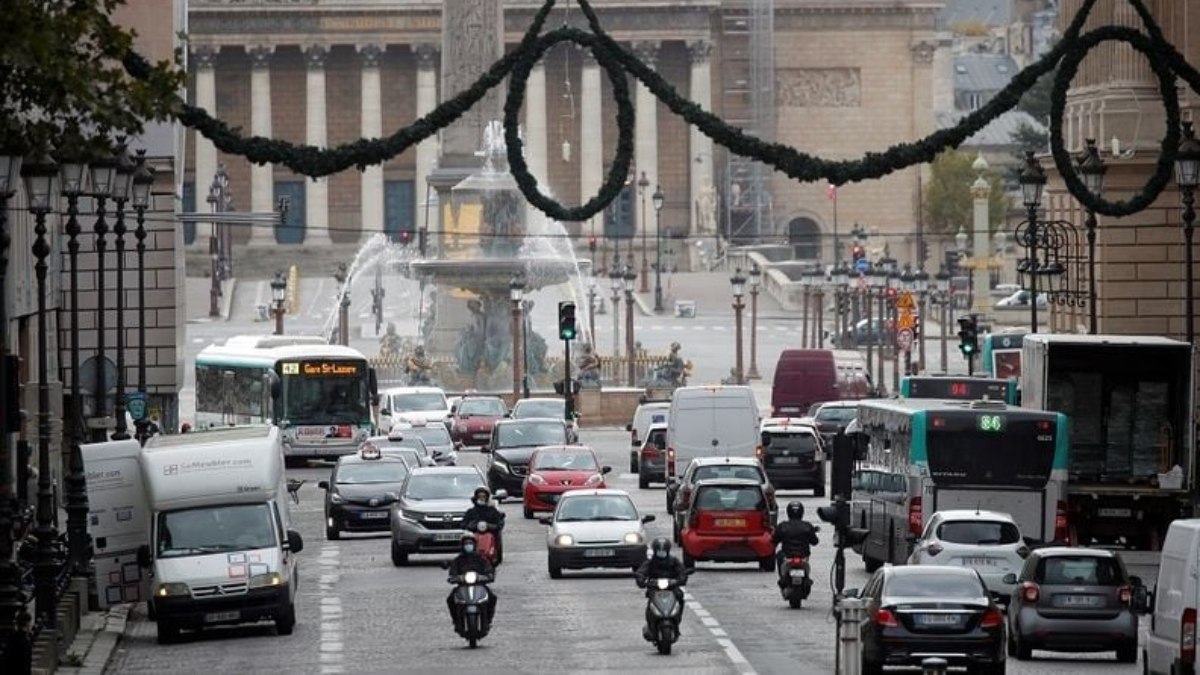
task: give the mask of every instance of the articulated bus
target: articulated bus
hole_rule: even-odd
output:
[[[986,378],[962,376],[910,376],[902,379],[900,386],[900,396],[904,398],[955,400],[985,400],[998,401],[1013,405],[1019,404],[1017,381],[994,378]]]
[[[999,379],[1020,381],[1021,376],[1022,348],[1025,332],[1000,332],[984,336],[982,345],[980,367],[981,372],[990,377]]]
[[[911,538],[919,536],[932,514],[940,510],[959,509],[995,510],[1012,515],[1025,537],[1038,542],[1065,541],[1067,527],[1065,493],[1069,444],[1067,416],[1058,413],[1027,410],[996,401],[955,401],[924,399],[864,400],[858,406],[857,427],[866,442],[866,458],[855,473],[852,523],[870,531],[859,551],[869,571],[889,562],[902,565],[908,558]]]
[[[358,445],[372,435],[374,428],[372,407],[377,391],[375,374],[362,353],[348,347],[329,344],[322,338],[293,336],[242,336],[231,338],[223,345],[209,345],[196,357],[196,425],[198,429],[251,424],[274,424],[281,427],[285,457],[290,463],[308,458],[331,458],[356,451]]]

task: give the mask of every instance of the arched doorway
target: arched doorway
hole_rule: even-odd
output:
[[[810,218],[804,217],[798,217],[791,220],[788,225],[788,242],[792,246],[795,259],[802,260],[818,259],[821,257],[820,228],[818,224]]]

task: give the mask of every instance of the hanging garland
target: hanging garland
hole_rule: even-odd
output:
[[[827,181],[834,185],[877,179],[913,166],[932,162],[939,153],[959,146],[1019,103],[1020,99],[1043,76],[1059,66],[1052,91],[1051,147],[1053,159],[1070,193],[1086,207],[1101,215],[1123,217],[1145,209],[1167,188],[1178,149],[1180,112],[1174,77],[1178,76],[1200,94],[1200,74],[1167,40],[1142,0],[1128,0],[1144,23],[1146,34],[1127,27],[1107,26],[1083,33],[1083,28],[1097,0],[1086,0],[1065,31],[1059,43],[1041,59],[1022,70],[992,100],[957,123],[916,141],[895,145],[882,152],[867,152],[858,160],[829,160],[798,151],[790,146],[753,137],[679,94],[670,83],[616,42],[603,28],[589,0],[578,0],[591,32],[563,26],[542,36],[542,29],[557,0],[546,0],[515,49],[496,62],[465,91],[435,107],[430,113],[383,139],[362,139],[327,149],[259,137],[248,137],[199,108],[180,101],[177,116],[180,122],[206,136],[220,151],[245,157],[255,164],[278,164],[312,178],[386,162],[456,121],[508,76],[509,84],[503,113],[509,168],[526,200],[551,218],[580,222],[601,212],[619,196],[633,160],[634,112],[625,73],[642,83],[664,106],[728,151],[761,162],[800,182]],[[1068,88],[1086,54],[1104,42],[1125,42],[1148,59],[1157,77],[1168,121],[1154,175],[1137,195],[1124,202],[1110,202],[1088,192],[1077,174],[1061,137]],[[518,121],[529,73],[550,47],[568,41],[589,50],[610,78],[617,107],[618,142],[611,167],[598,193],[579,206],[568,207],[541,193],[524,157]],[[150,75],[149,63],[132,51],[123,61],[128,72],[141,80]]]

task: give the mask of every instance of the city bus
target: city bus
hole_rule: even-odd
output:
[[[281,428],[286,459],[292,464],[307,458],[331,458],[356,451],[358,445],[374,433],[372,409],[377,393],[376,377],[363,354],[348,347],[329,344],[322,338],[294,336],[242,336],[231,338],[224,345],[209,345],[198,354],[195,365],[196,385],[196,425],[197,429],[254,424],[275,424]]]
[[[869,571],[887,563],[903,564],[908,558],[911,539],[919,536],[932,514],[940,510],[968,508],[1010,513],[1027,539],[1038,542],[1065,541],[1067,534],[1065,494],[1069,445],[1067,416],[1058,413],[1026,410],[997,401],[959,401],[924,399],[879,399],[859,402],[857,418],[858,441],[865,444],[865,458],[855,473],[852,523],[870,532],[858,549]]]
[[[1020,381],[1021,376],[1022,346],[1026,332],[1001,332],[989,334],[983,337],[981,353],[980,369],[982,373],[990,377],[1006,380]]]
[[[906,398],[957,400],[985,400],[1000,401],[1012,405],[1019,404],[1017,381],[997,378],[987,378],[963,376],[910,376],[902,379],[900,386],[900,397]]]

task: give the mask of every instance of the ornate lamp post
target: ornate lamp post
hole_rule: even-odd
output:
[[[273,303],[273,311],[275,323],[275,335],[284,335],[284,326],[285,302],[287,290],[287,280],[283,271],[277,271],[273,279],[270,283],[271,292]]]
[[[1181,198],[1183,206],[1182,218],[1183,222],[1186,254],[1186,301],[1187,341],[1194,344],[1195,333],[1194,328],[1193,234],[1196,217],[1195,208],[1195,191],[1200,182],[1200,143],[1195,136],[1192,123],[1186,121],[1183,125],[1183,134],[1176,160],[1176,180],[1181,192]]]
[[[1035,334],[1038,330],[1038,276],[1036,249],[1038,238],[1038,213],[1044,188],[1047,182],[1047,178],[1033,151],[1026,151],[1025,163],[1019,177],[1023,201],[1027,211],[1028,226],[1025,232],[1025,244],[1029,252],[1030,267],[1027,272],[1030,282],[1031,332]],[[1190,256],[1190,239],[1189,241],[1189,258]]]
[[[663,295],[661,273],[662,275],[662,244],[661,213],[665,199],[660,186],[657,186],[652,198],[652,203],[655,211],[656,221],[656,252],[655,275],[655,301],[654,312],[659,313],[664,312],[663,301]]]
[[[739,385],[745,384],[743,365],[743,346],[742,313],[745,307],[743,300],[746,278],[739,267],[730,280],[732,286],[734,302],[732,306],[735,314],[735,329],[736,333],[735,354],[735,383]]]
[[[940,367],[942,372],[948,372],[948,327],[950,295],[950,286],[951,274],[943,264],[935,276],[935,301],[939,308]]]
[[[865,335],[867,357],[867,374],[869,378],[873,370],[877,332],[874,327],[876,319],[873,315],[874,298],[877,292],[878,270],[875,265],[871,265],[863,274],[865,285],[863,293],[863,305],[866,322]]]
[[[114,194],[116,205],[116,219],[113,231],[116,247],[116,352],[117,381],[114,402],[115,429],[112,436],[113,440],[126,440],[130,438],[126,422],[125,323],[125,288],[124,281],[125,259],[125,206],[130,197],[133,178],[137,166],[129,155],[123,142],[118,141],[117,166],[114,185]]]
[[[892,374],[893,392],[899,391],[899,376],[901,359],[897,342],[898,314],[897,302],[899,290],[901,286],[901,273],[895,269],[893,264],[888,276],[889,287],[887,292],[886,315],[890,321],[891,329],[887,333],[887,340],[889,344],[892,364]]]
[[[596,281],[593,276],[589,281],[588,288],[588,305],[589,339],[594,349],[598,350],[598,345],[596,341],[595,321],[595,317],[597,313],[597,294]]]
[[[613,343],[612,358],[616,361],[620,356],[621,351],[620,346],[620,315],[619,306],[621,298],[621,292],[623,288],[623,274],[619,268],[615,267],[610,272],[610,286],[612,294],[613,338]],[[617,369],[614,374],[620,372]]]
[[[9,655],[16,632],[15,620],[23,606],[19,587],[20,575],[14,556],[14,533],[13,522],[16,490],[10,433],[16,432],[17,422],[10,413],[17,407],[17,402],[9,399],[9,387],[0,387],[0,412],[5,418],[0,421],[0,650]],[[0,382],[8,382],[15,374],[9,373],[7,295],[7,252],[11,239],[7,231],[7,214],[8,202],[15,193],[15,185],[21,174],[22,155],[0,151]]]
[[[22,169],[29,209],[35,217],[35,239],[31,250],[36,259],[35,269],[37,292],[37,338],[38,342],[37,379],[37,397],[38,479],[36,525],[37,548],[34,567],[36,610],[41,625],[53,629],[56,625],[56,585],[57,567],[55,563],[53,547],[57,534],[54,524],[55,508],[51,477],[52,473],[50,454],[51,435],[49,369],[49,355],[46,299],[47,259],[51,252],[47,239],[46,217],[52,208],[53,183],[58,174],[58,169],[49,158],[43,157],[26,164]]]
[[[135,210],[137,222],[135,233],[138,268],[138,352],[137,389],[143,403],[147,398],[146,340],[145,259],[147,231],[145,227],[145,214],[151,203],[151,193],[155,180],[154,168],[146,162],[145,150],[138,150],[138,168],[134,175],[132,204]],[[135,420],[135,436],[143,445],[149,437],[149,417],[144,411]]]
[[[834,329],[835,337],[833,341],[834,346],[840,344],[841,337],[848,330],[849,312],[849,289],[850,269],[847,261],[841,260],[833,270],[832,278],[835,286],[836,306]]]
[[[512,358],[513,392],[514,400],[520,398],[521,386],[523,379],[523,367],[524,361],[522,336],[523,320],[523,306],[524,294],[526,286],[524,280],[518,276],[514,276],[510,282],[509,286],[512,305]]]
[[[641,274],[640,293],[649,293],[648,284],[649,272],[647,230],[646,203],[646,193],[650,184],[644,170],[637,183],[640,200],[641,217],[639,223],[639,228],[641,232],[643,251]],[[633,268],[632,236],[630,242],[630,267]]]
[[[754,380],[761,379],[757,366],[757,327],[758,299],[762,278],[762,271],[757,264],[753,264],[749,273],[751,304],[750,339],[750,364],[747,379]]]
[[[801,347],[805,349],[809,347],[809,314],[810,294],[814,276],[810,271],[806,270],[801,274],[802,298],[802,332]]]
[[[878,330],[875,336],[878,348],[877,359],[877,385],[880,389],[884,389],[885,346],[887,342],[886,335],[887,331],[888,315],[886,308],[887,295],[889,288],[889,278],[886,266],[876,271],[874,278],[877,294]]]
[[[1106,169],[1094,139],[1087,139],[1085,151],[1076,159],[1076,170],[1088,191],[1093,195],[1098,197],[1102,194]],[[1096,213],[1091,209],[1087,209],[1085,225],[1088,248],[1088,281],[1089,333],[1094,334],[1098,333],[1097,322],[1097,296],[1095,272],[1095,247],[1098,222]]]
[[[102,421],[92,430],[91,437],[92,442],[102,442],[107,440],[107,408],[105,340],[106,336],[105,318],[107,314],[105,306],[106,294],[105,254],[107,249],[106,235],[109,231],[105,217],[105,203],[109,198],[116,202],[121,189],[117,176],[118,158],[127,151],[123,139],[118,139],[116,151],[112,157],[92,163],[92,187],[96,203],[96,221],[93,228],[97,263],[96,286],[96,354],[94,358],[93,412],[92,417]]]
[[[634,285],[637,279],[637,274],[634,270],[632,264],[626,266],[623,278],[626,306],[626,342],[627,364],[627,382],[629,387],[635,386],[635,366],[636,354],[634,338],[634,316],[633,312],[634,302],[633,296],[634,292]]]
[[[228,188],[228,176],[222,163],[214,175],[206,200],[214,216],[209,242],[210,270],[212,284],[210,290],[210,317],[220,317],[220,308],[221,284],[223,272],[221,241],[223,234],[219,215],[223,210],[226,203],[225,193]]]
[[[929,286],[929,275],[922,267],[914,274],[914,286],[918,300],[918,322],[916,336],[918,343],[918,354],[919,368],[928,372],[928,365],[926,359],[926,335],[925,331]]]

